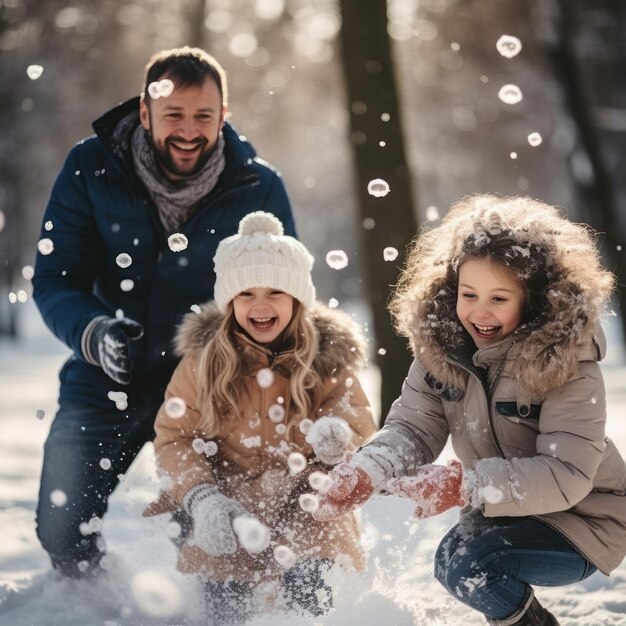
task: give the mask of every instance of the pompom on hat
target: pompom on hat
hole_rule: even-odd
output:
[[[314,259],[303,244],[291,236],[284,235],[283,225],[277,217],[270,213],[262,211],[247,214],[240,222],[237,234],[224,239],[219,243],[214,259],[216,278],[214,293],[215,302],[221,311],[225,311],[229,302],[237,295],[243,291],[254,288],[271,288],[283,291],[296,299],[306,308],[310,308],[315,300],[315,288],[312,282],[311,273]]]

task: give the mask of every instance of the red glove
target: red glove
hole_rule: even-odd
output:
[[[412,516],[418,519],[425,519],[442,513],[455,506],[464,506],[465,502],[461,494],[461,487],[463,475],[462,465],[459,461],[453,460],[446,466],[427,464],[419,467],[417,475],[398,478],[389,481],[387,487],[390,493],[411,499],[419,503]]]
[[[328,521],[339,517],[359,507],[372,496],[374,489],[369,475],[362,469],[351,466],[347,460],[335,466],[328,475],[331,479],[331,487],[320,497],[318,509],[311,515],[318,521]]]

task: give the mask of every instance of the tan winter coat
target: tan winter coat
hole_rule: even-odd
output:
[[[626,465],[614,443],[605,435],[606,401],[603,379],[598,362],[605,356],[606,342],[600,324],[601,289],[607,277],[594,269],[592,250],[569,225],[551,218],[551,209],[545,205],[535,206],[526,199],[513,199],[504,214],[492,207],[501,201],[486,198],[484,211],[480,206],[470,218],[459,211],[459,220],[450,220],[450,231],[436,232],[431,249],[424,245],[420,289],[414,289],[407,311],[411,317],[409,334],[415,357],[398,399],[392,407],[383,428],[370,442],[389,446],[400,457],[403,472],[409,474],[418,464],[435,462],[450,437],[455,452],[466,468],[472,468],[486,501],[481,508],[485,516],[534,516],[563,534],[584,556],[606,574],[618,566],[626,554]],[[463,243],[472,235],[477,239],[496,233],[505,228],[520,240],[518,252],[532,259],[532,245],[540,243],[547,252],[553,280],[546,291],[550,306],[548,317],[530,321],[500,341],[476,351],[471,341],[464,347],[453,337],[462,337],[463,329],[455,315],[456,285],[451,283],[454,265],[463,254]],[[441,252],[442,242],[451,249],[447,256]]]
[[[181,508],[184,497],[191,488],[201,483],[215,484],[225,496],[234,498],[272,530],[270,547],[259,555],[252,556],[240,547],[235,555],[213,558],[192,544],[193,533],[186,540],[179,555],[178,568],[185,573],[201,573],[215,580],[224,580],[231,576],[238,580],[251,580],[260,573],[263,579],[280,575],[281,569],[271,555],[277,545],[288,545],[299,558],[331,558],[346,554],[347,562],[358,568],[363,567],[363,556],[359,546],[360,533],[355,515],[350,514],[332,522],[317,522],[299,506],[298,495],[313,492],[307,480],[312,471],[331,469],[317,461],[299,426],[303,418],[316,419],[323,416],[343,417],[353,430],[353,443],[356,448],[376,430],[368,402],[354,371],[362,362],[364,355],[362,339],[356,334],[352,320],[344,314],[316,304],[311,313],[319,338],[319,351],[313,366],[325,382],[320,404],[307,416],[289,410],[282,423],[286,428],[284,434],[268,416],[269,408],[283,400],[282,406],[289,406],[288,381],[292,358],[291,352],[281,353],[273,358],[270,352],[242,334],[237,336],[237,348],[249,372],[237,419],[224,421],[217,436],[209,438],[198,427],[196,364],[199,353],[218,326],[221,316],[213,304],[205,306],[200,314],[189,314],[178,335],[177,344],[183,357],[167,388],[165,401],[173,397],[181,398],[188,406],[185,415],[177,420],[169,417],[162,406],[157,417],[155,447],[158,471],[169,485],[144,514],[152,515]],[[308,466],[301,474],[291,475],[286,461],[291,452],[300,452],[308,459]],[[197,438],[217,443],[217,454],[209,457],[194,450],[192,442]],[[263,368],[270,368],[275,376],[268,388],[260,387],[255,374]]]

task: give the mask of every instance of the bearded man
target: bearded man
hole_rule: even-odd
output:
[[[48,328],[73,351],[60,372],[59,408],[46,441],[37,512],[37,534],[55,569],[65,576],[74,578],[98,574],[105,547],[100,532],[109,497],[144,444],[154,438],[153,423],[167,383],[178,361],[171,340],[183,315],[213,297],[215,277],[212,260],[220,239],[235,234],[242,217],[260,209],[274,213],[284,225],[285,234],[296,236],[290,203],[279,173],[257,157],[253,147],[224,119],[227,111],[227,78],[220,64],[203,50],[187,47],[159,52],[147,63],[142,94],[114,108],[93,123],[95,135],[81,141],[71,150],[53,188],[43,219],[33,284],[33,297]]]

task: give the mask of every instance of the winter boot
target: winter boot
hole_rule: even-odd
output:
[[[537,599],[532,595],[532,600],[529,605],[527,602],[519,611],[509,617],[502,620],[487,618],[487,623],[493,626],[560,626],[558,621],[551,613],[541,606]]]

